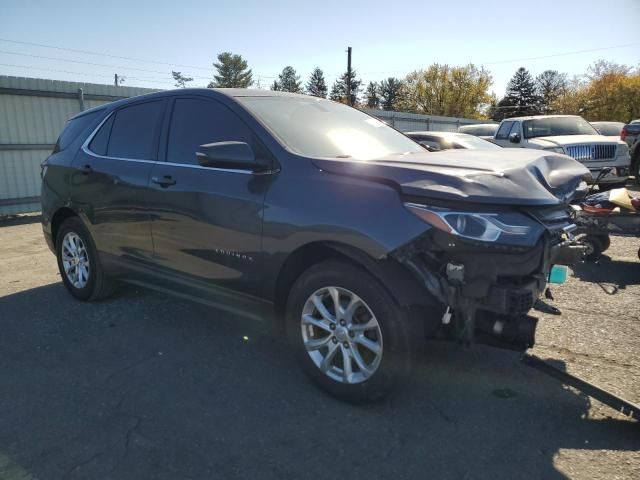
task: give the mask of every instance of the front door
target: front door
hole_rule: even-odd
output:
[[[509,135],[514,123],[518,123],[511,121],[503,121],[500,125],[493,142],[505,148],[510,147],[516,147],[519,145],[514,144],[509,141]]]
[[[153,250],[149,212],[146,206],[145,192],[147,188],[152,167],[156,160],[159,134],[166,100],[154,100],[126,106],[113,112],[106,118],[93,136],[89,138],[74,160],[71,180],[73,184],[71,201],[85,217],[99,252],[106,255],[104,260],[134,260],[151,261]]]
[[[171,116],[166,135],[166,161],[157,163],[152,170],[150,196],[155,263],[164,270],[173,272],[187,281],[191,280],[215,289],[223,298],[238,292],[258,296],[260,292],[262,257],[261,239],[264,197],[271,175],[257,175],[248,170],[232,170],[199,166],[196,156],[197,147],[204,144],[225,141],[242,141],[251,145],[256,155],[268,160],[269,154],[242,120],[226,106],[212,99],[194,96],[176,98],[170,108]]]

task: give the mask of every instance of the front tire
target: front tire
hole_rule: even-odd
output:
[[[56,237],[56,256],[61,277],[66,288],[75,298],[85,301],[92,301],[105,298],[112,294],[115,286],[113,281],[106,274],[101,264],[91,236],[81,220],[77,217],[70,217],[64,221],[58,230]]]
[[[409,374],[412,361],[411,343],[408,334],[406,313],[374,276],[363,269],[345,262],[329,261],[314,266],[301,275],[293,287],[288,299],[286,313],[287,336],[303,369],[318,386],[330,394],[340,399],[355,403],[365,403],[381,399],[402,379]]]

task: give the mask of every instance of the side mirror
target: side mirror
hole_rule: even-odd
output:
[[[509,135],[509,141],[512,143],[520,143],[521,139],[521,138],[519,133],[513,133]]]
[[[246,142],[230,141],[226,141],[200,145],[196,153],[196,156],[199,164],[206,167],[245,170],[256,172],[268,170],[268,166],[257,160],[251,147]]]

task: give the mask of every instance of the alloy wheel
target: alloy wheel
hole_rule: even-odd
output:
[[[374,314],[366,302],[354,293],[344,288],[330,286],[319,289],[308,298],[302,310],[301,323],[302,337],[305,349],[316,366],[327,376],[342,383],[353,384],[364,382],[374,374],[381,362],[383,351],[383,339],[380,326]]]
[[[75,288],[82,289],[87,285],[90,273],[90,265],[88,253],[85,245],[82,239],[75,232],[68,232],[63,238],[61,255],[64,272],[68,280]]]

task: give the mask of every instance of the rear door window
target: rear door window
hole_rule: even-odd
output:
[[[252,132],[238,116],[224,105],[212,99],[198,98],[177,98],[174,103],[168,139],[167,154],[167,161],[174,163],[198,164],[196,153],[200,145],[211,143],[227,141],[238,141],[248,143],[254,150],[256,156],[260,156],[262,152]]]
[[[153,160],[157,159],[157,149],[159,130],[165,102],[160,100],[124,107],[116,112],[109,137],[106,155],[112,157]]]
[[[507,139],[513,124],[518,122],[508,121],[504,121],[500,126],[497,133],[495,138],[498,139]]]

